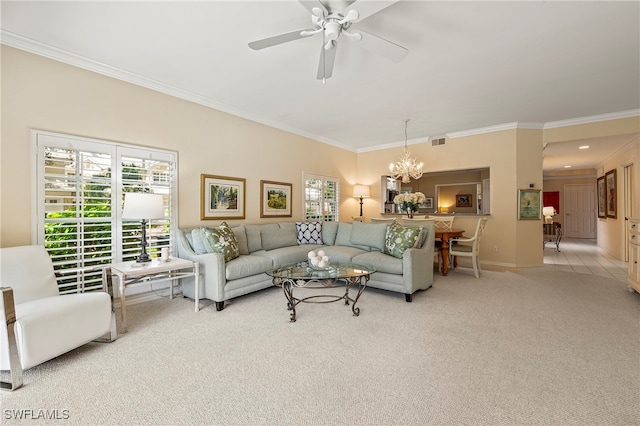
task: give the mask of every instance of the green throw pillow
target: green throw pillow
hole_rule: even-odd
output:
[[[224,221],[221,225],[215,228],[202,228],[202,232],[205,234],[206,240],[211,247],[213,252],[223,254],[226,263],[227,262],[239,256],[239,247],[237,239],[232,229]]]
[[[388,224],[386,235],[384,253],[385,253],[398,258],[402,258],[405,251],[407,249],[415,246],[422,228],[418,227],[405,227],[398,223],[395,222]]]

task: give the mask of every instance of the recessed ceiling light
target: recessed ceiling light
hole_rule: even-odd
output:
[[[584,146],[579,146],[579,149],[587,149],[591,148],[587,145],[582,145]]]
[[[573,166],[569,165],[565,165],[564,168],[570,168]]]

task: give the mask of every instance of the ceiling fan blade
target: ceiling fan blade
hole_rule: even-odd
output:
[[[326,49],[324,43],[321,48],[320,58],[317,77],[318,80],[322,80],[330,78],[333,70],[335,57],[337,49],[337,41],[330,41],[333,47]]]
[[[249,47],[255,50],[259,50],[276,45],[292,41],[307,37],[313,35],[305,32],[313,32],[315,29],[304,29],[278,35],[255,41],[248,43]]]
[[[360,29],[353,31],[359,33],[362,35],[361,45],[367,49],[387,58],[388,59],[395,62],[399,62],[403,60],[408,53],[407,49],[401,46]]]
[[[356,1],[344,9],[343,14],[347,14],[351,10],[356,10],[360,16],[352,22],[359,22],[397,2],[399,0],[387,0],[383,1],[379,0],[356,0]]]
[[[299,0],[300,3],[313,15],[314,15],[314,8],[319,8],[322,13],[326,17],[329,13],[325,6],[318,0]]]

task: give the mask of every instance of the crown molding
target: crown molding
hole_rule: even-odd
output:
[[[640,109],[634,109],[625,111],[610,113],[564,120],[544,123],[544,129],[548,129],[572,126],[577,125],[593,123],[612,120],[621,119],[640,116]]]
[[[356,152],[354,148],[329,139],[278,123],[234,107],[167,84],[96,61],[47,44],[35,41],[4,30],[0,30],[0,43],[15,48],[60,62],[126,82],[188,101],[255,122],[280,130],[301,136],[349,151]]]
[[[455,132],[447,133],[446,136],[450,138],[458,138],[471,136],[508,130],[526,129],[535,130],[543,130],[543,123],[527,122],[511,122],[513,123],[508,123],[485,127]]]
[[[234,107],[167,84],[96,61],[47,44],[35,41],[5,30],[0,29],[0,43],[15,48],[126,82],[175,97],[259,123],[267,126],[356,153],[375,151],[404,146],[404,141],[357,149],[332,140],[275,122]],[[525,122],[514,122],[479,128],[447,133],[443,136],[451,139],[491,133],[508,130],[525,129],[540,130],[640,116],[640,109],[624,111],[545,123]],[[407,145],[427,143],[431,137],[408,140]]]

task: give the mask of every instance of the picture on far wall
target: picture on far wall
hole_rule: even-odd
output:
[[[261,190],[261,210],[260,217],[292,217],[292,212],[291,206],[292,204],[292,184],[288,183],[260,180]]]
[[[472,207],[472,194],[457,194],[456,197],[456,207]]]
[[[537,189],[520,189],[518,192],[518,220],[539,220],[542,218],[541,213],[541,190]]]
[[[598,206],[597,213],[599,218],[607,218],[606,206],[607,208],[607,198],[606,181],[605,176],[601,176],[601,177],[597,179],[597,208]]]
[[[427,209],[433,209],[434,207],[434,198],[432,197],[426,197],[424,202],[422,204],[423,207]]]
[[[220,219],[245,219],[245,179],[240,178],[220,176],[201,174],[201,220]]]
[[[617,218],[617,193],[616,195],[617,188],[616,183],[617,177],[616,168],[606,173],[606,187],[607,199],[606,206],[607,217],[612,218]]]

